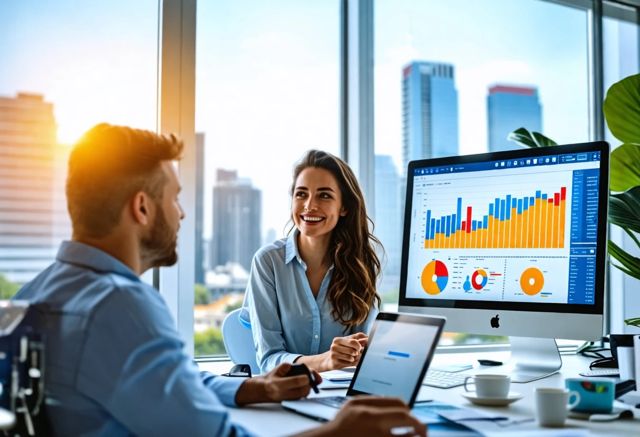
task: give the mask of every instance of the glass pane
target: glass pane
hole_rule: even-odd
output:
[[[375,5],[375,103],[376,203],[377,232],[385,247],[389,258],[384,273],[385,278],[381,290],[386,302],[397,301],[400,270],[401,232],[404,192],[404,174],[408,160],[452,155],[477,153],[519,147],[506,140],[507,133],[521,127],[541,132],[561,143],[574,143],[589,140],[588,70],[588,21],[586,11],[543,1],[529,0],[443,1],[429,0],[376,0]],[[504,341],[504,339],[473,336],[466,334],[448,334],[442,343]]]
[[[339,67],[339,3],[335,1],[322,2],[230,0],[214,2],[200,2],[198,6],[196,108],[197,152],[199,157],[196,229],[195,351],[196,356],[225,353],[219,329],[226,314],[241,305],[253,254],[261,246],[284,236],[289,217],[290,201],[289,191],[293,165],[308,149],[319,148],[335,154],[339,153]]]
[[[70,225],[67,216],[64,186],[68,148],[85,131],[100,121],[156,130],[158,0],[94,2],[63,0],[52,2],[26,2],[18,0],[8,0],[0,3],[0,132],[0,297],[7,298],[53,261],[60,240],[70,238]]]
[[[611,17],[604,18],[603,25],[604,84],[606,90],[617,81],[631,75],[637,74],[639,70],[639,40],[638,11],[633,9],[623,9],[617,4],[616,11],[625,13],[633,22]],[[611,296],[611,332],[632,332],[630,327],[625,327],[623,323],[624,318],[638,317],[640,313],[640,294],[638,294],[639,281],[625,274],[616,268],[611,266],[609,277],[609,284]],[[622,229],[616,226],[610,226],[609,237],[628,252],[632,254],[637,252],[637,245]],[[605,138],[610,144],[613,149],[622,143],[612,135],[608,128],[605,128]]]

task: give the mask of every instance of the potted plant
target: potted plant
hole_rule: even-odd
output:
[[[609,87],[603,106],[605,119],[611,132],[622,144],[612,151],[610,163],[610,190],[608,219],[610,223],[623,229],[640,249],[640,181],[640,74],[627,77]],[[640,258],[633,256],[609,239],[608,250],[612,258],[611,264],[630,276],[640,280]],[[509,134],[508,139],[527,147],[545,147],[557,145],[555,141],[537,132],[530,132],[523,127]],[[640,327],[640,316],[624,320],[627,325]]]

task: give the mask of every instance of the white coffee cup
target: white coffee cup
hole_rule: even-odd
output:
[[[540,425],[550,427],[561,427],[565,423],[568,411],[578,405],[580,401],[580,394],[575,391],[570,391],[564,388],[540,387],[535,390],[537,418]],[[570,397],[574,400],[568,404]]]
[[[470,392],[474,391],[469,389],[468,384],[476,384],[475,393],[480,398],[496,398],[503,399],[508,397],[510,385],[510,378],[508,375],[496,374],[480,374],[465,378],[464,387],[465,391]]]

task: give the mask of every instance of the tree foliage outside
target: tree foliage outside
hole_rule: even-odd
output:
[[[211,296],[207,288],[202,284],[195,284],[194,293],[194,299],[195,305],[208,305],[211,301]]]
[[[224,346],[221,330],[217,328],[210,328],[201,332],[196,332],[194,338],[194,347],[196,356],[201,356],[221,354],[226,354],[226,350]]]
[[[0,274],[0,299],[9,299],[15,295],[20,288],[19,284],[9,281],[4,275]]]

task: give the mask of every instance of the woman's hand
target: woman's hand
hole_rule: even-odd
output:
[[[357,365],[368,340],[368,336],[363,333],[357,333],[344,337],[335,337],[333,340],[329,350],[325,354],[323,370],[327,370],[340,369],[346,367]]]

